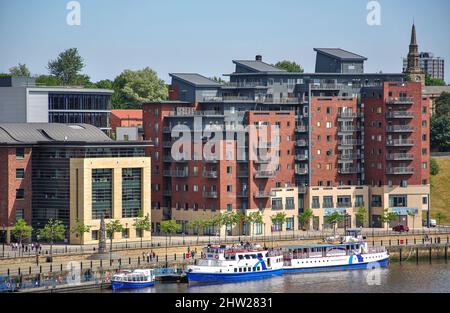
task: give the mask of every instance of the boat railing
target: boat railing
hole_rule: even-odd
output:
[[[386,248],[383,246],[374,246],[376,247],[372,247],[368,248],[368,253],[381,253],[386,252]]]

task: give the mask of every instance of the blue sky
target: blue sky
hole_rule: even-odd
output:
[[[366,21],[368,0],[160,0],[79,0],[81,7],[81,26],[69,26],[66,22],[68,0],[0,0],[0,72],[5,72],[19,62],[27,64],[33,74],[46,73],[46,63],[66,48],[77,47],[85,60],[86,66],[84,70],[95,81],[108,78],[112,79],[124,69],[137,69],[149,66],[158,72],[159,76],[168,81],[168,72],[196,72],[209,76],[233,72],[232,59],[253,59],[256,54],[262,54],[265,61],[271,63],[284,59],[293,60],[302,65],[306,71],[313,72],[315,58],[314,47],[339,47],[368,57],[366,72],[400,72],[402,68],[402,58],[407,52],[412,21],[416,22],[420,51],[430,51],[450,62],[449,18],[450,0],[379,0],[381,7],[381,26],[369,26]],[[447,66],[446,81],[450,83],[450,66]]]

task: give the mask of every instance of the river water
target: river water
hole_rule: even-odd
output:
[[[337,292],[344,293],[376,293],[429,292],[433,293],[450,292],[450,264],[434,259],[432,265],[423,261],[418,264],[410,262],[406,263],[391,263],[389,268],[381,269],[377,271],[363,270],[336,271],[328,272],[286,274],[266,279],[246,282],[219,284],[197,285],[162,283],[157,283],[154,287],[138,290],[129,291],[123,290],[114,292],[164,293],[292,293],[312,293],[316,292],[333,293]],[[101,292],[113,292],[105,290]]]

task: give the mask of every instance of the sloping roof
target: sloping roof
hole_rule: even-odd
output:
[[[207,87],[217,87],[221,85],[221,84],[213,80],[199,74],[195,73],[170,73],[169,75],[185,82],[194,86]]]
[[[129,109],[119,109],[117,110],[112,110],[111,113],[113,115],[120,119],[127,119],[142,120],[143,118],[143,111],[141,110],[135,109],[137,110]]]
[[[278,68],[274,66],[261,61],[251,60],[233,60],[233,63],[236,64],[240,65],[251,70],[258,72],[287,72],[286,70]]]
[[[112,140],[102,131],[94,126],[86,124],[67,124],[45,123],[0,123],[0,144],[35,144],[41,142],[47,142],[51,143],[62,142],[112,142]]]
[[[359,61],[363,61],[367,60],[367,58],[363,56],[354,53],[338,48],[314,48],[314,51],[342,60],[350,60],[348,61],[354,60]]]

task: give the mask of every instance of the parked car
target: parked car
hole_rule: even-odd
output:
[[[434,219],[430,219],[430,227],[436,227],[437,225],[437,221]]]
[[[398,225],[394,227],[393,226],[393,231],[400,232],[409,232],[409,227],[404,225]]]

